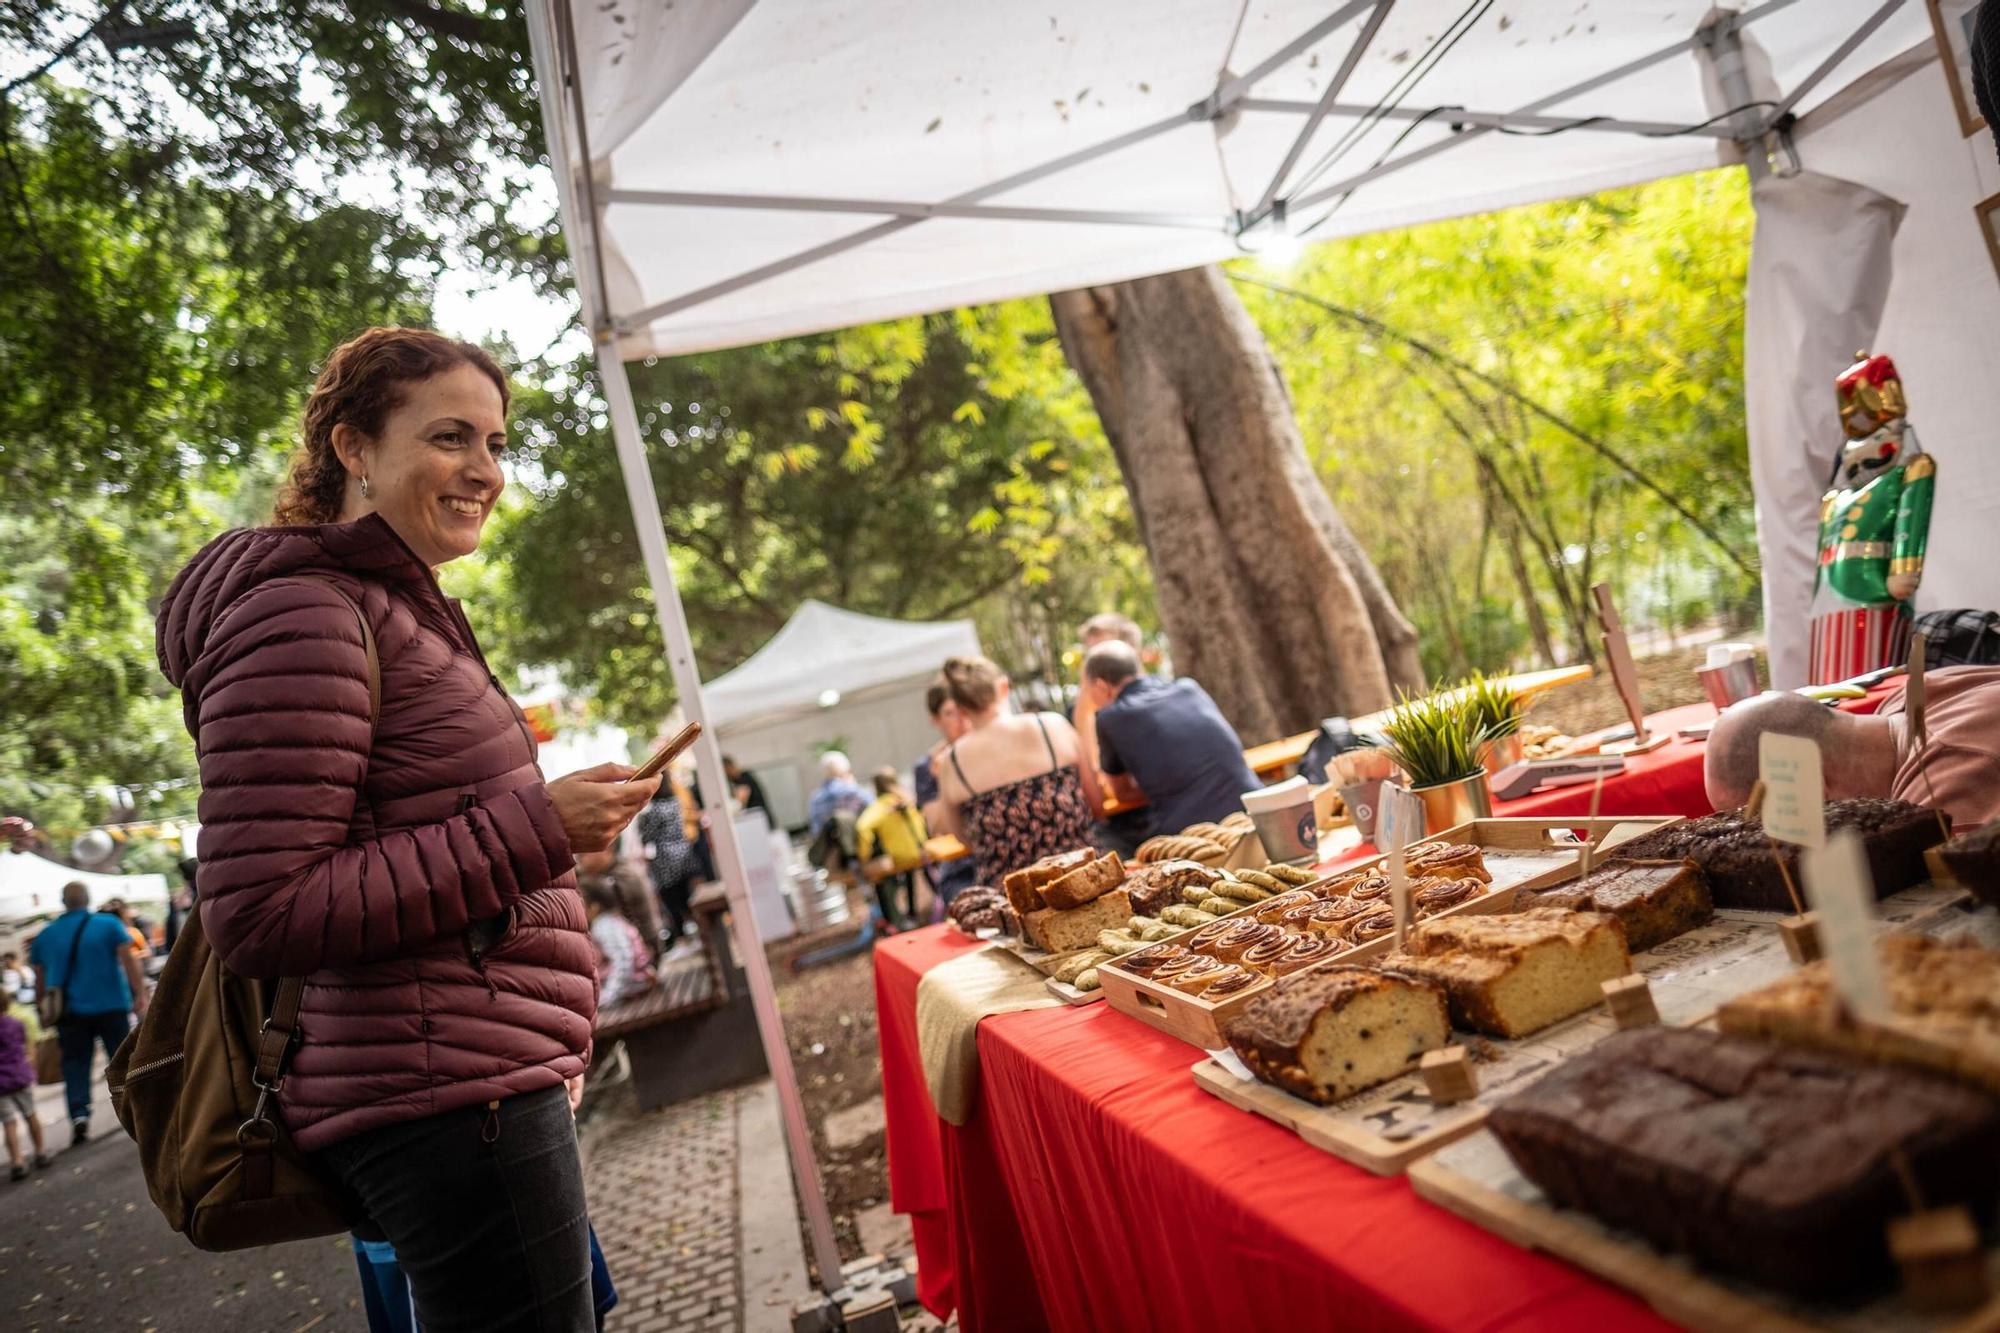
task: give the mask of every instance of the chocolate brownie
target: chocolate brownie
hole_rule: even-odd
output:
[[[2000,819],[1953,838],[1937,849],[1935,854],[1951,877],[1981,901],[2000,907]]]
[[[1795,884],[1799,883],[1799,847],[1780,842],[1776,853],[1760,822],[1737,809],[1663,827],[1619,845],[1615,854],[1622,860],[1691,859],[1703,870],[1716,907],[1790,912],[1793,906],[1777,861],[1782,856]],[[1929,878],[1923,853],[1945,837],[1935,810],[1887,798],[1855,798],[1825,803],[1825,822],[1828,832],[1847,829],[1860,835],[1877,897],[1886,897]]]
[[[2000,1100],[1932,1076],[1691,1029],[1652,1027],[1612,1035],[1493,1110],[1488,1124],[1517,1166],[1553,1201],[1637,1233],[1664,1249],[1688,1252],[1700,1263],[1803,1298],[1842,1297],[1881,1285],[1894,1272],[1885,1238],[1886,1223],[1908,1211],[1893,1157],[1900,1152],[1930,1206],[1967,1205],[1983,1227],[1990,1219],[2000,1183]]]

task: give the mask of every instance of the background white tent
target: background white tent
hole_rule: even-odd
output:
[[[817,751],[835,743],[845,750],[865,787],[869,771],[886,764],[903,770],[936,740],[924,708],[924,690],[946,656],[979,653],[978,636],[971,621],[907,622],[856,613],[808,599],[770,640],[740,666],[703,686],[709,721],[735,759],[758,776],[770,803],[773,822],[783,828],[805,822],[805,797],[818,782]]]
[[[61,912],[61,889],[71,881],[82,880],[89,888],[93,906],[114,898],[151,907],[164,904],[170,894],[166,876],[156,873],[128,875],[94,873],[74,869],[30,852],[15,853],[0,851],[0,944],[17,948],[19,939],[32,931],[33,923]]]
[[[969,0],[879,0],[849,5],[790,0],[529,0],[530,31],[564,220],[647,566],[683,701],[699,720],[701,695],[623,362],[1171,270],[1289,241],[1372,230],[1635,182],[1745,158],[1761,178],[1795,114],[1814,126],[1797,145],[1806,170],[1857,177],[1914,209],[1889,245],[1896,263],[1882,316],[1943,472],[1930,596],[1978,606],[2000,600],[2000,568],[1954,559],[2000,517],[2000,459],[1972,431],[2000,414],[2000,374],[1942,378],[1995,342],[1994,271],[1972,249],[1974,192],[1993,175],[1991,140],[1963,141],[1934,115],[1944,88],[1919,0],[1766,0],[1738,12],[1660,0],[1558,6],[1517,0],[1058,0],[1034,7]],[[1793,358],[1820,309],[1865,326],[1873,292],[1846,292],[1833,258],[1855,221],[1799,207],[1760,243],[1784,248],[1749,294],[1763,356],[1746,388],[1768,558],[1789,535],[1796,498],[1817,489],[1838,439],[1829,382],[1842,365]],[[831,1252],[801,1115],[788,1101],[787,1126],[822,1273]],[[1767,577],[1785,602],[1803,571],[1779,553]],[[1767,627],[1786,661],[1804,626],[1778,618]],[[700,747],[704,791],[720,791],[717,751]],[[741,867],[726,836],[717,848],[735,895]],[[1907,79],[1865,77],[1906,52]]]

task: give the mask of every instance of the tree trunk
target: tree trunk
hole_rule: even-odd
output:
[[[1220,272],[1205,268],[1053,295],[1051,303],[1062,346],[1093,399],[1120,466],[1154,573],[1158,603],[1177,666],[1203,683],[1249,744],[1305,730],[1329,713],[1359,715],[1392,703],[1392,686],[1422,687],[1415,633],[1336,511],[1308,461],[1280,378],[1260,335]]]

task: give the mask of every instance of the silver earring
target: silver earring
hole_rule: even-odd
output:
[[[369,482],[365,475],[360,478],[360,493],[365,499],[369,494]]]

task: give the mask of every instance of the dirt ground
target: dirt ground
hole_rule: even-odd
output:
[[[774,945],[767,951],[782,1015],[844,1261],[863,1253],[855,1222],[855,1215],[886,1200],[888,1187],[884,1136],[880,1129],[850,1147],[835,1149],[828,1143],[824,1128],[826,1117],[882,1095],[871,955],[867,950],[795,972],[790,963],[798,956],[853,938],[867,915],[858,895],[849,895],[853,916],[843,927]]]
[[[880,1096],[880,1071],[871,957],[866,950],[794,973],[792,958],[854,936],[866,911],[858,895],[851,895],[852,923],[807,939],[784,941],[768,950],[781,1008],[844,1260],[862,1254],[855,1216],[887,1199],[886,1148],[879,1130],[844,1150],[829,1147],[823,1128],[826,1117]],[[1575,734],[1622,723],[1625,714],[1607,672],[1601,668],[1590,681],[1551,692],[1531,710],[1530,719]],[[1697,648],[1640,659],[1637,664],[1647,712],[1698,701],[1704,696],[1694,673],[1706,650]]]

